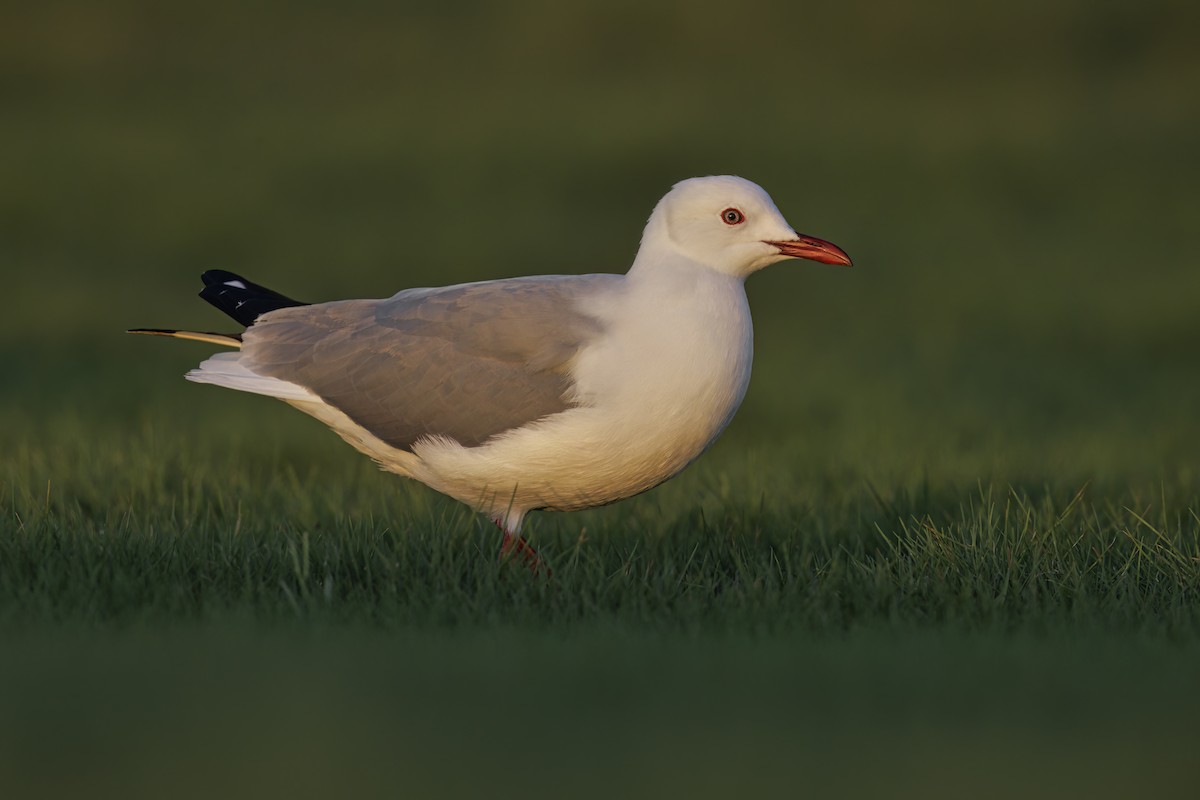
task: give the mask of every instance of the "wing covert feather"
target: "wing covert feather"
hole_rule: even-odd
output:
[[[477,446],[494,435],[570,408],[571,360],[585,342],[602,331],[601,323],[578,309],[581,297],[617,288],[621,275],[584,275],[508,279],[434,289],[410,289],[385,300],[352,300],[281,309],[265,314],[245,332],[242,354],[254,371],[305,386],[388,444],[409,450],[419,438],[436,435],[447,436],[466,446]]]

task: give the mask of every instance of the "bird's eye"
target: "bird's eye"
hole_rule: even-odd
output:
[[[721,212],[721,216],[724,223],[731,226],[740,224],[744,222],[745,218],[742,212],[736,208],[730,207]]]

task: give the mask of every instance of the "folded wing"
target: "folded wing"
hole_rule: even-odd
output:
[[[601,323],[581,309],[588,298],[616,288],[620,275],[588,275],[521,278],[430,289],[412,289],[383,300],[354,300],[278,309],[262,316],[245,332],[239,361],[256,373],[305,387],[389,445],[408,450],[422,437],[446,436],[466,446],[477,446],[495,435],[572,407],[571,364],[580,347],[603,331]]]

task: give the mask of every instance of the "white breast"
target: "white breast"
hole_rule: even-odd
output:
[[[746,392],[752,361],[752,323],[741,280],[706,269],[655,270],[650,276],[629,276],[617,292],[590,299],[587,311],[604,321],[606,333],[581,351],[572,369],[577,407],[505,434],[480,447],[466,448],[445,440],[419,444],[415,451],[422,464],[413,476],[479,509],[509,516],[534,508],[571,510],[609,503],[649,489],[679,472],[710,444],[731,419]]]

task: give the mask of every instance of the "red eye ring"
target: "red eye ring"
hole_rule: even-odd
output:
[[[721,212],[722,221],[726,224],[732,226],[742,224],[745,220],[745,216],[738,208],[730,207]]]

